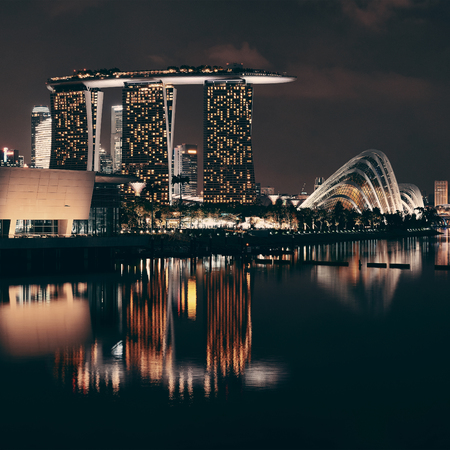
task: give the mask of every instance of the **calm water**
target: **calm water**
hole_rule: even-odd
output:
[[[435,271],[435,264],[450,264],[449,236],[441,237],[314,246],[297,249],[289,264],[255,265],[220,257],[194,261],[174,259],[143,261],[135,266],[122,266],[116,274],[68,279],[27,279],[0,283],[0,403],[2,410],[0,448],[450,448],[450,271]],[[312,266],[301,263],[309,259],[350,262],[348,267]],[[410,269],[368,268],[367,262],[410,264]]]

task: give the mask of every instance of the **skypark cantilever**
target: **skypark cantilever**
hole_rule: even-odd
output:
[[[99,153],[103,95],[103,88],[122,88],[122,174],[135,176],[152,188],[142,191],[146,199],[165,204],[172,202],[172,175],[173,141],[177,92],[175,85],[204,85],[204,140],[203,144],[204,164],[204,201],[212,203],[252,203],[256,197],[251,136],[252,128],[253,84],[277,84],[295,81],[296,77],[260,70],[248,69],[236,63],[225,68],[214,66],[193,66],[169,67],[165,70],[155,70],[128,72],[117,69],[87,70],[77,71],[72,76],[50,78],[46,84],[51,92],[52,132],[52,147],[50,169],[99,170]],[[134,201],[134,193],[131,188],[124,188],[123,194],[126,200]]]
[[[285,74],[254,69],[228,68],[211,68],[207,65],[202,68],[170,68],[163,70],[133,71],[123,71],[112,69],[91,71],[89,70],[75,71],[73,75],[61,77],[48,78],[47,87],[52,92],[59,87],[67,87],[81,84],[90,89],[117,88],[123,88],[126,83],[162,83],[172,85],[202,85],[209,82],[241,80],[248,84],[278,84],[291,82],[296,80],[296,76],[289,76]]]

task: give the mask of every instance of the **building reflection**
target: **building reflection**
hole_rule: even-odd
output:
[[[85,287],[83,283],[72,284],[67,283],[60,285],[43,285],[9,286],[8,291],[2,290],[2,303],[0,307],[0,345],[6,355],[17,358],[24,358],[37,357],[51,354],[60,348],[85,343],[91,338],[91,325],[89,304],[84,295]]]
[[[230,392],[229,379],[241,386],[247,382],[251,386],[273,385],[275,369],[273,363],[264,375],[264,363],[256,362],[251,366],[252,329],[251,306],[251,274],[238,262],[232,262],[220,256],[196,261],[173,259],[148,260],[134,266],[123,268],[123,278],[57,285],[38,286],[30,285],[9,287],[8,293],[3,289],[3,302],[0,308],[0,320],[10,325],[2,328],[2,345],[12,353],[27,356],[47,354],[53,355],[53,375],[62,384],[76,394],[105,393],[120,394],[123,389],[132,388],[137,381],[142,385],[163,387],[174,401],[189,399],[196,395],[211,397]],[[32,319],[26,311],[39,309],[44,304],[48,314],[39,315],[32,331],[28,332],[26,346],[20,334]],[[65,309],[65,318],[58,311],[62,305]],[[42,336],[49,336],[44,347]]]
[[[349,261],[349,267],[315,266],[312,272],[312,278],[318,286],[347,306],[359,312],[374,314],[384,313],[390,306],[402,273],[400,269],[390,268],[390,264],[409,264],[408,276],[414,277],[419,276],[422,270],[422,242],[415,237],[397,241],[382,241],[372,240],[356,242],[344,242],[331,245],[309,246],[302,249],[304,260],[333,261]],[[366,263],[385,263],[387,268],[368,267]]]
[[[435,248],[433,249],[435,252],[435,264],[440,265],[450,265],[450,245],[449,228],[439,230],[443,233],[443,234],[437,242]]]

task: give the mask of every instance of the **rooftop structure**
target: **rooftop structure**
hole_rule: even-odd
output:
[[[239,80],[245,80],[246,83],[253,84],[275,84],[291,82],[296,80],[296,77],[278,73],[261,70],[238,67],[234,65],[228,68],[206,65],[197,67],[186,66],[176,67],[169,67],[164,70],[126,71],[121,71],[117,68],[96,70],[86,70],[74,71],[73,75],[49,78],[47,81],[47,86],[49,90],[54,91],[56,87],[82,84],[90,89],[99,88],[125,87],[125,83],[157,83],[161,82],[165,84],[178,85],[203,85],[206,81],[228,80],[232,79]]]

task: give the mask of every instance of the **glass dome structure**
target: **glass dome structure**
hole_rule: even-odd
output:
[[[410,184],[398,184],[391,165],[386,155],[378,150],[367,150],[354,157],[332,175],[307,199],[298,208],[319,208],[332,209],[339,201],[346,209],[354,209],[360,213],[364,210],[378,208],[382,214],[391,214],[399,211],[411,214],[416,207],[423,207],[422,197],[417,186]]]

